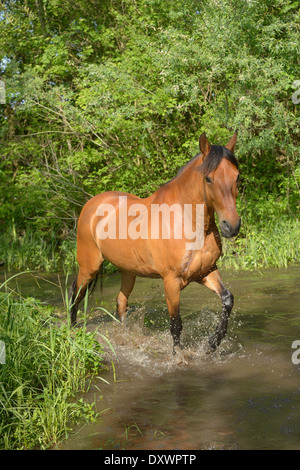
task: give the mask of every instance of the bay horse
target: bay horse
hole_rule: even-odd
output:
[[[221,238],[215,220],[215,212],[218,216],[220,230],[223,237],[229,238],[238,235],[241,223],[236,207],[238,172],[238,163],[233,152],[237,141],[237,130],[226,146],[210,145],[205,133],[201,134],[199,141],[200,152],[181,169],[173,179],[163,185],[147,198],[140,198],[132,194],[113,191],[101,193],[90,199],[83,208],[78,221],[77,238],[77,258],[79,265],[79,272],[70,289],[71,321],[75,325],[79,301],[85,296],[86,289],[94,282],[104,260],[108,260],[121,271],[121,287],[117,297],[117,312],[121,322],[125,318],[128,302],[128,298],[134,287],[136,276],[163,279],[165,295],[170,319],[170,331],[173,338],[173,353],[176,346],[180,346],[180,337],[182,326],[179,307],[181,290],[193,281],[206,286],[220,297],[222,304],[222,316],[217,328],[208,341],[209,350],[214,351],[226,335],[229,316],[233,306],[234,297],[223,284],[216,263],[222,252]],[[171,207],[175,204],[177,208],[190,206],[194,215],[196,205],[203,207],[203,236],[202,245],[193,249],[187,243],[191,240],[184,234],[180,237],[175,236],[176,226],[171,226],[175,219],[175,212],[170,212],[168,225],[170,237],[163,236],[161,226],[156,237],[150,235],[152,207]],[[123,228],[127,222],[143,225],[141,215],[143,211],[146,224],[146,236],[128,236],[128,231]],[[128,212],[127,221],[121,213],[120,200],[125,201]],[[110,220],[113,236],[103,236],[103,227],[108,228]],[[137,204],[141,207],[139,217],[129,211]],[[115,219],[109,218],[107,208],[113,208]],[[103,220],[102,232],[98,230]],[[99,206],[107,211],[99,211]]]

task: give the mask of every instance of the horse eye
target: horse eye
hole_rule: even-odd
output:
[[[207,175],[206,178],[207,183],[213,183],[213,182]]]

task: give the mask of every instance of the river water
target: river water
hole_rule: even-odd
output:
[[[104,312],[94,308],[101,305],[113,313],[120,282],[119,275],[107,276],[104,280],[102,304],[98,286],[89,304],[92,311],[87,327],[92,330],[96,329],[109,340],[115,352],[106,343],[108,370],[101,375],[85,398],[95,403],[102,416],[102,421],[82,427],[77,434],[62,445],[61,449],[193,450],[206,449],[300,449],[300,367],[294,359],[300,358],[292,344],[296,340],[300,340],[300,266],[293,266],[286,269],[268,269],[250,272],[223,271],[222,278],[235,297],[235,303],[229,324],[227,337],[215,353],[207,355],[205,347],[208,334],[213,332],[221,313],[220,300],[204,286],[192,284],[181,293],[181,311],[183,322],[182,342],[183,350],[173,356],[162,281],[138,278],[129,303],[130,307],[125,325],[120,325]],[[20,280],[23,295],[38,296],[53,304],[60,304],[62,296],[59,287],[42,280],[38,283],[26,275]],[[57,284],[57,275],[43,277]]]

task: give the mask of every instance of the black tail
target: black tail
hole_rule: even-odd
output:
[[[88,286],[88,290],[89,296],[92,295],[93,292],[96,286],[96,284],[98,279],[99,271],[96,275],[96,277],[89,282]]]
[[[77,286],[77,275],[71,286],[69,292],[69,306],[71,306],[70,314],[71,318],[71,323],[72,325],[76,324],[77,313],[78,307],[78,303],[76,302]]]
[[[95,288],[98,278],[99,273],[98,272],[94,279],[91,280],[86,288],[78,293],[77,292],[77,275],[73,282],[70,288],[69,295],[69,304],[71,307],[70,313],[71,319],[71,324],[74,325],[76,324],[78,306],[81,300],[84,296],[87,288],[88,288],[89,297],[93,292]],[[102,265],[101,268],[101,295],[102,293],[102,281],[103,283],[102,274]]]
[[[101,296],[102,298],[103,290],[103,284],[104,268],[104,263],[102,263],[100,269],[100,288]]]

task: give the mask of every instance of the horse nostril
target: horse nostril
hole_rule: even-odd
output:
[[[223,220],[222,223],[223,228],[227,229],[231,229],[231,225],[225,220]]]
[[[234,228],[227,220],[222,220],[220,226],[222,234],[225,238],[230,238],[237,235],[239,231],[240,225],[240,219],[238,223]]]
[[[220,225],[221,231],[223,236],[227,238],[230,238],[231,236],[232,228],[230,224],[225,220],[223,220]]]

